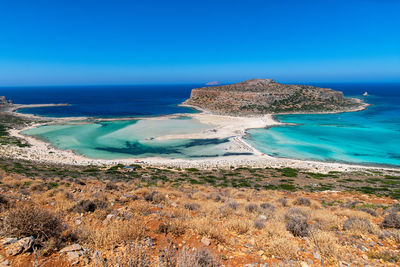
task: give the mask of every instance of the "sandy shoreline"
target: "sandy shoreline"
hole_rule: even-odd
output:
[[[27,160],[44,163],[48,163],[72,165],[86,165],[107,166],[119,164],[127,165],[140,163],[146,165],[158,167],[189,168],[207,169],[216,168],[244,167],[271,168],[281,168],[288,167],[306,170],[316,172],[326,173],[330,171],[357,171],[371,169],[399,170],[394,168],[368,166],[339,163],[335,163],[278,158],[273,157],[264,154],[246,142],[243,138],[248,129],[276,126],[284,124],[275,120],[271,114],[255,117],[238,117],[215,115],[208,112],[176,114],[152,118],[136,118],[139,119],[168,119],[183,116],[191,117],[198,120],[204,124],[210,125],[213,128],[194,134],[168,135],[156,138],[159,140],[184,139],[228,138],[230,142],[229,152],[246,153],[250,155],[236,155],[210,158],[192,159],[175,159],[156,157],[141,158],[135,157],[124,159],[107,160],[105,159],[93,159],[78,155],[71,151],[60,150],[55,148],[50,144],[30,136],[23,135],[21,132],[44,124],[53,123],[61,123],[70,121],[85,120],[89,123],[94,120],[99,121],[104,120],[100,118],[56,118],[40,117],[28,114],[16,113],[15,109],[11,109],[6,112],[29,118],[42,119],[47,122],[38,122],[22,129],[13,129],[9,131],[10,135],[24,140],[32,146],[28,147],[17,147],[8,145],[0,146],[0,154],[4,157]],[[106,120],[119,120],[117,119],[103,119]],[[366,108],[367,104],[361,108],[362,109]],[[120,118],[123,119],[135,119],[133,118]]]

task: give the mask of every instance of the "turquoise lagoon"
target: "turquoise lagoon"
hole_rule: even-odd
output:
[[[287,123],[293,123],[297,125],[275,127],[268,129],[251,129],[247,138],[248,142],[262,152],[277,157],[292,158],[306,160],[314,160],[334,162],[342,162],[373,165],[385,165],[400,166],[400,97],[393,97],[390,101],[386,98],[370,96],[366,100],[373,105],[364,110],[357,112],[330,114],[288,115],[276,116],[278,120]]]
[[[159,119],[125,120],[105,121],[93,123],[78,122],[59,125],[47,125],[27,130],[24,134],[31,135],[49,142],[57,148],[67,150],[73,150],[77,153],[91,158],[102,159],[116,159],[138,157],[148,157],[155,156],[173,158],[190,158],[222,156],[227,155],[227,151],[223,147],[229,141],[225,139],[195,139],[165,140],[161,141],[153,139],[161,136],[173,134],[187,134],[209,129],[209,126],[202,124],[197,120],[186,117],[179,117],[175,119]]]

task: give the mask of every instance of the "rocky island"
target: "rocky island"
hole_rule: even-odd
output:
[[[236,84],[198,88],[192,90],[190,98],[182,104],[209,111],[215,114],[239,116],[256,115],[260,115],[270,113],[311,113],[352,111],[361,109],[367,105],[358,99],[344,97],[342,92],[330,89],[322,88],[306,85],[289,85],[278,83],[271,79],[253,79],[242,82]]]

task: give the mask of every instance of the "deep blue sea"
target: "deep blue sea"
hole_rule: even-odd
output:
[[[295,126],[281,126],[268,129],[251,129],[247,138],[248,142],[264,153],[278,157],[283,157],[301,159],[309,159],[334,162],[344,162],[374,165],[385,165],[400,166],[400,84],[337,84],[310,84],[343,91],[345,95],[362,98],[372,105],[363,111],[347,113],[315,115],[281,115],[276,117],[281,121],[295,123]],[[189,112],[195,112],[194,110],[176,106],[189,97],[191,89],[202,85],[188,85],[126,86],[56,87],[0,88],[0,95],[4,95],[17,103],[27,104],[40,103],[68,103],[72,106],[24,109],[19,112],[30,113],[45,116],[85,116],[108,117],[139,116],[153,116],[176,113]],[[59,146],[69,150],[68,144],[73,143],[70,136],[61,135],[60,129],[52,129],[48,132],[44,129],[40,130],[60,142]],[[122,137],[127,138],[128,134],[120,131],[114,135],[118,143],[118,151],[126,151],[117,157],[139,155],[134,151],[136,146],[123,149],[124,144]],[[146,156],[159,155],[158,150],[165,149],[160,147],[155,150],[139,140],[140,147]],[[95,146],[113,143],[108,139],[99,135]],[[95,157],[97,149],[93,151],[93,147],[86,147],[82,151],[90,150],[90,156]],[[205,155],[214,154],[212,146],[208,143]],[[201,145],[192,147],[190,153],[201,150]],[[182,144],[173,144],[175,151],[180,151]],[[366,91],[370,94],[366,98],[361,95]],[[188,150],[185,148],[181,154],[183,158]],[[114,147],[107,147],[107,151],[113,151]],[[80,147],[84,146],[86,142],[82,140]],[[137,126],[129,126],[133,131]],[[112,154],[108,154],[106,158],[112,158]],[[95,147],[104,151],[104,147]],[[103,144],[99,141],[109,140]],[[218,151],[218,156],[223,152]],[[147,132],[150,128],[144,128]]]
[[[82,116],[105,117],[148,116],[160,115],[178,113],[186,113],[196,112],[192,109],[177,106],[189,97],[192,88],[196,88],[203,85],[140,85],[135,86],[87,86],[53,87],[31,87],[9,88],[0,88],[0,95],[4,95],[15,103],[22,104],[68,103],[71,106],[48,107],[28,109],[23,109],[19,112],[26,113],[32,113],[43,116],[62,117],[78,117]]]

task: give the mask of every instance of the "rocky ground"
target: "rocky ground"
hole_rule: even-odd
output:
[[[181,170],[145,168],[125,169],[120,166],[105,170],[71,167],[37,166],[24,173],[29,167],[22,162],[8,170],[0,171],[0,196],[0,266],[234,266],[398,266],[400,262],[400,202],[387,194],[377,196],[346,189],[339,191],[310,190],[305,186],[295,189],[301,184],[296,180],[323,179],[354,179],[358,175],[362,181],[380,175],[344,174],[330,174],[334,177],[315,174],[305,174],[295,170],[236,170],[224,171],[225,177],[258,176],[262,171],[266,171],[270,174],[259,178],[260,187],[237,183],[221,186],[208,182],[200,183],[202,177],[217,175],[194,169]],[[294,187],[272,186],[274,179],[286,180],[286,184]],[[398,181],[400,177],[385,175],[381,181]],[[294,181],[288,184],[288,178]],[[308,175],[315,178],[304,178]]]

